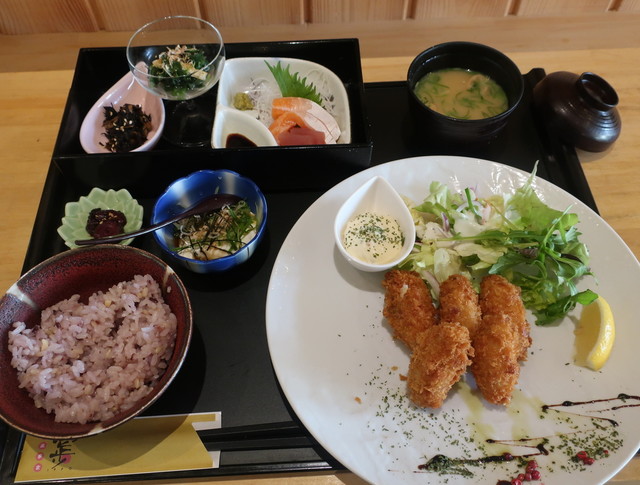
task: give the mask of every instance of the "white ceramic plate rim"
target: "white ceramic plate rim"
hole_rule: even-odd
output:
[[[395,391],[403,395],[405,386],[399,375],[406,372],[409,357],[404,347],[394,342],[381,314],[383,299],[380,274],[361,272],[349,265],[336,251],[332,224],[337,210],[347,197],[371,176],[384,176],[398,192],[419,202],[426,195],[430,181],[437,180],[456,188],[477,187],[479,194],[510,193],[530,175],[509,166],[473,158],[438,156],[399,160],[376,166],[350,177],[321,196],[294,225],[277,256],[269,283],[266,310],[267,338],[275,371],[286,396],[298,417],[323,447],[351,471],[373,484],[489,483],[512,478],[513,468],[495,467],[482,472],[482,479],[417,472],[417,466],[438,452],[455,456],[459,448],[450,438],[471,428],[469,420],[478,420],[500,438],[511,437],[516,429],[529,433],[556,433],[556,423],[539,422],[538,404],[611,398],[621,393],[639,395],[634,376],[640,368],[634,344],[640,340],[633,294],[640,284],[640,265],[631,251],[606,222],[579,200],[547,181],[537,178],[534,186],[541,199],[554,208],[571,207],[580,217],[579,227],[592,255],[591,266],[598,278],[598,284],[588,277],[580,287],[591,287],[608,300],[616,317],[616,342],[611,358],[599,373],[572,365],[575,312],[557,326],[549,328],[532,327],[533,344],[528,361],[524,364],[511,411],[485,404],[469,390],[473,381],[455,387],[441,410],[434,413],[411,411],[404,399],[396,410],[381,414],[383,402]],[[617,420],[624,445],[609,457],[580,472],[558,469],[542,473],[546,485],[570,483],[605,483],[634,456],[640,442],[639,409],[630,408],[606,414]],[[408,422],[416,418],[443,424],[422,429],[424,421]],[[546,456],[537,459],[544,466]]]

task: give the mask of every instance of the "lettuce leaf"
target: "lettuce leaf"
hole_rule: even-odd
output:
[[[455,193],[442,183],[431,182],[429,195],[418,205],[412,208],[420,240],[416,242],[414,251],[399,267],[418,271],[426,279],[442,282],[449,274],[460,273],[470,275],[476,286],[485,274],[500,274],[521,288],[523,303],[535,314],[537,325],[548,325],[562,318],[578,304],[590,303],[598,295],[590,290],[579,292],[576,286],[579,279],[590,274],[588,249],[579,239],[581,234],[577,228],[578,216],[567,209],[562,211],[547,206],[538,196],[533,188],[535,169],[526,183],[517,189],[511,197],[492,196],[487,199],[475,199],[475,195],[468,188],[462,193]],[[437,230],[432,227],[436,222],[439,226]]]

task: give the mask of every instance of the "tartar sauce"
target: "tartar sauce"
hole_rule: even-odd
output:
[[[401,251],[404,243],[404,236],[397,221],[390,217],[370,212],[363,212],[352,218],[345,226],[343,241],[345,248],[351,256],[366,263],[383,264],[391,261],[397,257]]]

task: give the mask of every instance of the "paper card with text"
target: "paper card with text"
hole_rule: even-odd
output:
[[[211,468],[218,468],[220,452],[208,452],[198,435],[197,430],[221,428],[221,412],[182,415],[149,417],[139,417],[104,433],[86,438],[69,440],[54,440],[26,436],[14,482],[58,480],[87,477],[95,477]]]

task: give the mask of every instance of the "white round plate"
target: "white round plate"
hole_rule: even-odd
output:
[[[530,174],[494,162],[460,157],[438,156],[399,160],[371,168],[349,178],[322,195],[299,219],[284,242],[274,266],[268,290],[266,317],[268,342],[275,371],[288,400],[301,421],[325,449],[351,471],[373,484],[492,484],[513,478],[525,468],[517,460],[476,466],[462,463],[474,475],[439,474],[418,468],[435,455],[442,454],[451,458],[474,459],[510,452],[514,455],[533,454],[540,466],[541,482],[547,485],[572,483],[591,484],[604,483],[633,457],[640,444],[640,403],[640,384],[635,380],[640,370],[637,346],[640,339],[635,293],[640,286],[640,266],[634,255],[607,223],[573,196],[540,178],[535,180],[536,193],[551,207],[562,210],[568,207],[579,215],[581,236],[591,251],[591,267],[597,278],[584,277],[579,289],[591,288],[609,301],[616,320],[616,342],[611,357],[601,371],[595,372],[572,364],[576,310],[555,327],[532,327],[533,342],[528,360],[523,364],[519,384],[509,407],[489,405],[477,393],[471,376],[456,384],[440,410],[414,408],[405,396],[409,353],[393,339],[382,314],[384,296],[381,284],[383,274],[357,271],[338,253],[333,236],[333,223],[338,208],[363,182],[376,175],[386,178],[400,194],[420,202],[427,194],[430,181],[440,181],[458,190],[474,186],[481,197],[495,193],[510,194],[527,180]],[[608,455],[585,467],[570,458],[582,448],[593,449],[606,447]],[[543,409],[543,405],[602,400],[578,406]],[[542,443],[549,455],[540,455],[536,446]],[[632,396],[624,401],[616,398],[621,392]],[[492,445],[486,439],[501,440]]]

